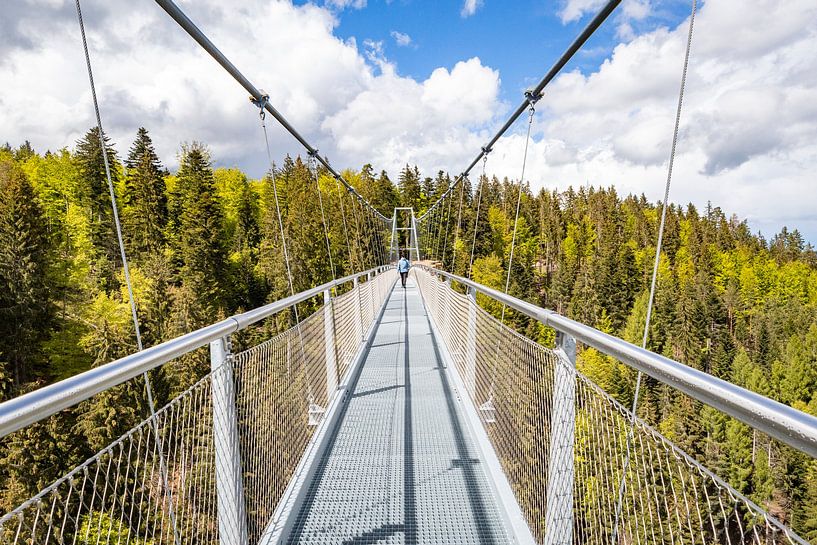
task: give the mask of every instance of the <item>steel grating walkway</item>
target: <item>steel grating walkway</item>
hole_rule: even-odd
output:
[[[392,293],[345,411],[312,482],[308,484],[308,494],[287,543],[363,544],[386,543],[424,544],[498,544],[511,542],[505,522],[463,417],[459,399],[448,381],[417,286],[411,278],[405,291],[398,284]]]

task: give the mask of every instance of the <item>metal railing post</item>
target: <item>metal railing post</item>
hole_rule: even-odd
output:
[[[367,281],[370,303],[372,320],[374,320],[376,315],[376,307],[374,286],[372,283],[374,276],[372,272],[369,272],[367,276]]]
[[[468,288],[468,322],[466,346],[465,352],[466,354],[466,367],[465,378],[466,388],[472,399],[476,399],[476,349],[477,335],[476,337],[477,322],[476,290],[472,288]]]
[[[360,292],[360,286],[359,282],[358,277],[355,277],[353,281],[353,290],[355,291],[357,302],[358,312],[354,314],[354,322],[357,338],[361,341],[363,340],[362,307]]]
[[[451,345],[449,349],[454,350],[453,343],[453,337],[451,334],[451,324],[453,313],[452,305],[448,303],[452,290],[450,278],[446,278],[444,283],[443,296],[443,306],[445,314],[442,326],[443,325],[445,333],[444,334],[449,340]]]
[[[334,324],[331,292],[328,288],[324,293],[324,330],[327,389],[327,400],[331,400],[334,393],[338,385],[338,376]]]
[[[397,234],[397,220],[398,210],[396,207],[393,211],[392,224],[392,229],[390,245],[389,260],[390,263],[397,261],[399,258],[399,238]]]
[[[575,436],[576,341],[572,336],[559,332],[557,336],[557,350],[558,360],[555,365],[551,411],[547,492],[547,505],[545,517],[545,545],[571,545],[573,540],[574,435]]]
[[[218,511],[219,541],[220,545],[243,545],[247,543],[247,524],[239,444],[238,427],[232,360],[228,336],[210,342],[210,354],[212,377],[213,434],[215,447],[215,465]]]

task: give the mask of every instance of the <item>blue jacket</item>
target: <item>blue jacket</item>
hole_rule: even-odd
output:
[[[397,267],[398,271],[398,272],[402,273],[404,272],[408,272],[410,268],[411,265],[409,261],[404,257],[399,260]]]

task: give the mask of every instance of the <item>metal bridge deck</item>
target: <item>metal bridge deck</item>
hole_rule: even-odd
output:
[[[405,291],[398,284],[392,293],[349,401],[312,482],[308,484],[308,494],[287,543],[373,544],[378,543],[435,544],[498,544],[511,542],[499,507],[494,499],[482,459],[478,455],[461,410],[460,401],[448,379],[418,290],[411,279]]]

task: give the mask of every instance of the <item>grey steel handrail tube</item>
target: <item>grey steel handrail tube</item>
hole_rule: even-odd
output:
[[[265,99],[263,94],[213,43],[172,0],[154,0],[175,21],[206,51],[258,102],[263,104],[264,108],[308,151],[309,155],[317,160],[357,198],[369,207],[386,221],[390,220],[376,209],[323,158],[319,154],[317,149],[310,145],[306,139]]]
[[[0,404],[0,438],[78,403],[112,387],[138,376],[188,352],[207,345],[212,341],[228,335],[301,302],[322,294],[326,290],[336,287],[373,272],[381,272],[392,267],[384,266],[347,276],[241,314],[236,315],[216,323],[76,375],[66,379],[12,399]]]
[[[530,103],[534,103],[540,99],[545,88],[600,26],[622,1],[620,0],[609,0],[571,44],[534,88],[528,91],[525,99],[511,115],[505,123],[481,150],[477,156],[440,197],[418,220],[419,222],[436,207],[438,203],[452,191],[460,181],[464,179],[481,159],[491,151],[493,146],[499,139],[527,109]]]
[[[817,459],[817,417],[808,414],[668,358],[652,352],[551,311],[513,297],[460,276],[423,265],[416,265],[433,273],[465,285],[526,315],[558,331],[572,336],[578,341],[618,360],[682,392],[751,426],[812,457]]]

